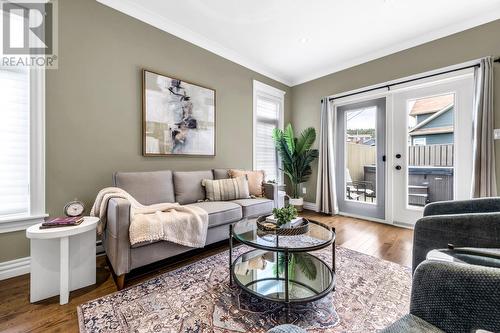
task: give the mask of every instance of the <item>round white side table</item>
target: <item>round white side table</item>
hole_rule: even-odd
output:
[[[26,229],[26,235],[30,240],[31,261],[30,266],[30,302],[36,302],[60,294],[60,305],[68,303],[69,297],[69,292],[96,283],[96,226],[99,221],[98,217],[84,217],[84,221],[79,226],[40,229],[41,222]]]

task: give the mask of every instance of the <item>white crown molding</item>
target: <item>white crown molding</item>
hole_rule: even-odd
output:
[[[500,17],[500,8],[470,19],[459,22],[406,41],[342,62],[334,64],[330,64],[310,73],[293,77],[288,77],[282,74],[278,74],[266,65],[249,59],[242,55],[206,37],[172,21],[129,0],[95,0],[100,3],[169,33],[220,56],[263,75],[280,82],[288,86],[295,86],[316,79],[380,58],[420,45],[496,20]]]
[[[414,47],[442,38],[485,24],[499,19],[500,15],[500,8],[498,9],[470,19],[462,21],[438,30],[433,31],[429,33],[410,40],[405,41],[377,51],[340,63],[326,66],[310,74],[300,76],[292,80],[291,85],[292,87],[310,81],[362,64]]]
[[[21,258],[12,260],[4,262],[0,262],[0,280],[4,280],[9,278],[30,273],[30,257]]]
[[[95,0],[98,2],[139,20],[193,44],[231,61],[284,84],[291,87],[291,79],[275,73],[264,65],[251,60],[236,52],[228,48],[223,46],[216,42],[168,19],[135,3],[128,0]]]

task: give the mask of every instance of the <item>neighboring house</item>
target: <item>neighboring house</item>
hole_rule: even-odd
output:
[[[454,94],[440,96],[417,100],[410,111],[409,115],[415,119],[415,126],[409,129],[409,133],[412,145],[453,144],[454,132]]]

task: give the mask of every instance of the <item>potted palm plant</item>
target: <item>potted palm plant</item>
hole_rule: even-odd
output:
[[[280,168],[288,178],[292,186],[292,194],[289,203],[301,211],[303,207],[303,199],[300,195],[300,185],[308,180],[312,172],[311,164],[318,156],[318,149],[311,149],[316,137],[316,133],[315,129],[311,127],[307,128],[301,133],[299,137],[295,137],[292,125],[288,124],[286,128],[283,130],[277,128],[273,130],[273,137],[279,155],[281,159],[282,167]]]

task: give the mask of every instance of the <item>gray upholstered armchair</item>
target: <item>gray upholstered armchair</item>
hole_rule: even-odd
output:
[[[413,276],[413,280],[411,296],[410,313],[382,331],[382,333],[430,332],[441,333],[466,333],[475,332],[480,329],[492,332],[500,332],[500,268],[479,266],[453,262],[426,261],[418,266]]]
[[[426,259],[426,255],[430,250],[437,249],[446,248],[448,244],[452,244],[457,247],[496,248],[500,247],[500,198],[483,198],[477,199],[458,201],[448,201],[431,203],[426,206],[424,210],[424,217],[417,221],[414,231],[413,256],[412,271],[414,271],[419,264]]]

